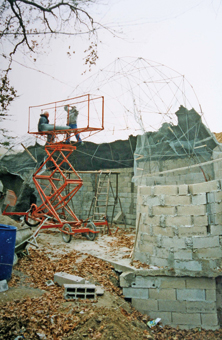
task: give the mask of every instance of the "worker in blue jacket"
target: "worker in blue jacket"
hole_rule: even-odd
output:
[[[45,112],[41,114],[40,113],[40,118],[38,124],[38,130],[39,132],[51,130],[47,126],[49,123],[49,114],[47,111]],[[51,134],[47,134],[47,143],[53,142],[54,140],[54,136]]]

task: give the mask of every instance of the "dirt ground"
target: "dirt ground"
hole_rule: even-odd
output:
[[[9,287],[8,291],[0,293],[0,338],[5,340],[34,339],[72,340],[93,339],[115,339],[122,340],[165,339],[174,340],[185,339],[189,340],[194,339],[222,339],[222,331],[207,331],[200,329],[188,330],[180,330],[159,324],[151,329],[146,325],[150,319],[148,315],[143,315],[134,309],[130,303],[125,300],[119,285],[119,277],[113,266],[109,261],[120,262],[126,266],[130,266],[130,260],[129,256],[133,247],[135,235],[133,231],[113,228],[111,237],[107,235],[99,236],[93,242],[80,235],[74,237],[70,243],[64,243],[60,234],[57,230],[49,231],[41,231],[37,240],[38,248],[29,246],[29,255],[20,255],[17,264],[13,266],[11,279],[8,283]],[[49,280],[54,280],[54,273],[61,271],[82,277],[103,289],[105,294],[97,296],[97,300],[65,300],[64,295],[64,288],[56,284],[48,286]],[[133,262],[134,267],[143,266],[139,262]]]

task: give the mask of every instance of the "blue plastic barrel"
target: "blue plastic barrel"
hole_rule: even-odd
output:
[[[16,232],[17,228],[13,226],[5,225],[0,224],[0,280],[9,280],[11,277],[13,263],[15,246],[16,238]]]

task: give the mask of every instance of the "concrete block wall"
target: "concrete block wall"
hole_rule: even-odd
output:
[[[189,329],[199,327],[206,329],[217,329],[220,327],[221,315],[218,311],[218,302],[216,302],[217,295],[220,289],[221,294],[221,278],[217,282],[215,278],[210,278],[178,277],[172,277],[156,275],[157,276],[149,276],[146,270],[144,275],[140,270],[140,273],[123,273],[120,277],[120,284],[123,289],[123,293],[126,298],[131,299],[132,305],[140,312],[148,315],[154,319],[159,317],[164,325],[169,325],[183,329]]]
[[[164,175],[154,175],[151,177],[146,177],[145,173],[155,172],[171,170],[177,168],[186,167],[191,161],[185,158],[183,159],[179,159],[160,161],[153,161],[145,163],[141,162],[140,167],[145,170],[141,172],[143,176],[138,180],[131,182],[134,175],[134,168],[127,168],[113,169],[119,172],[119,196],[121,200],[123,211],[126,217],[126,224],[136,227],[137,186],[162,186],[177,185],[180,187],[186,184],[204,183],[205,180],[204,173],[208,180],[211,178],[221,178],[221,166],[220,162],[204,166],[201,171],[199,166],[194,168],[183,170],[179,170],[174,172],[164,173]],[[74,197],[70,205],[80,219],[87,219],[91,203],[95,193],[96,175],[91,173],[80,173],[80,176],[83,180],[83,185]],[[222,217],[212,210],[215,205],[212,200],[212,206],[208,205],[208,215],[212,217],[212,224],[218,225]],[[196,223],[203,224],[203,218],[201,217],[196,218]],[[213,226],[212,230],[215,234],[220,232],[219,228]],[[111,221],[112,208],[110,207],[108,211],[108,216]],[[36,189],[37,203],[39,206],[41,202]],[[215,153],[214,158],[222,157],[219,151]],[[119,205],[117,205],[114,216],[116,216],[120,209]],[[115,189],[115,176],[113,176],[112,184]],[[49,183],[45,181],[46,187]],[[219,199],[218,194],[215,200]],[[219,206],[214,208],[218,210]],[[209,199],[214,200],[210,196]]]
[[[198,166],[190,168],[186,166],[191,165],[195,164],[194,160],[193,163],[190,158],[177,158],[179,159],[162,160],[158,161],[142,162],[142,161],[138,164],[139,168],[138,167],[135,174],[139,177],[135,177],[136,183],[139,185],[151,186],[158,185],[165,185],[186,184],[190,184],[204,182],[206,178],[208,181],[212,180],[216,178],[222,178],[222,177],[218,177],[219,172],[215,173],[215,169],[217,163],[213,164],[207,164],[203,166]],[[198,163],[205,162],[207,160],[199,156]],[[222,153],[217,153],[217,157],[222,157]],[[156,174],[159,172],[163,172],[164,170],[164,174],[160,175]],[[152,177],[149,175],[153,173]],[[222,172],[219,174],[222,175]]]
[[[222,266],[222,199],[221,180],[214,180],[214,181],[198,183],[188,185],[184,184],[180,185],[159,186],[142,186],[138,187],[137,209],[137,222],[140,219],[135,255],[136,259],[151,265],[168,268],[178,273],[193,273],[193,277],[197,273],[208,276]]]
[[[136,208],[137,192],[137,188],[132,181],[133,173],[133,168],[126,168],[124,169],[114,169],[113,171],[121,173],[118,176],[118,194],[121,201],[122,208],[126,218],[126,223],[129,225],[135,226],[136,220]],[[96,175],[91,173],[80,173],[80,177],[81,177],[83,181],[83,185],[74,197],[72,201],[71,208],[72,204],[76,213],[79,218],[84,219],[88,218],[88,214],[92,200],[95,194],[96,179]],[[115,195],[116,185],[116,176],[111,174],[111,181],[113,189]],[[113,207],[112,206],[108,208],[108,218],[110,222],[111,220]],[[115,207],[114,218],[119,211],[121,211],[119,203]],[[109,204],[113,204],[114,200],[111,193],[109,203]]]

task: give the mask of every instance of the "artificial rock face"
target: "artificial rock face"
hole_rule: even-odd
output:
[[[210,131],[202,122],[201,117],[194,109],[188,110],[181,105],[179,109],[175,114],[178,120],[178,125],[173,125],[169,123],[164,123],[158,131],[154,132],[147,132],[142,136],[138,136],[135,154],[139,155],[143,155],[150,160],[164,160],[183,157],[196,157],[201,155],[207,159],[210,158],[213,150],[218,144],[214,136]],[[145,160],[141,158],[141,162]]]

